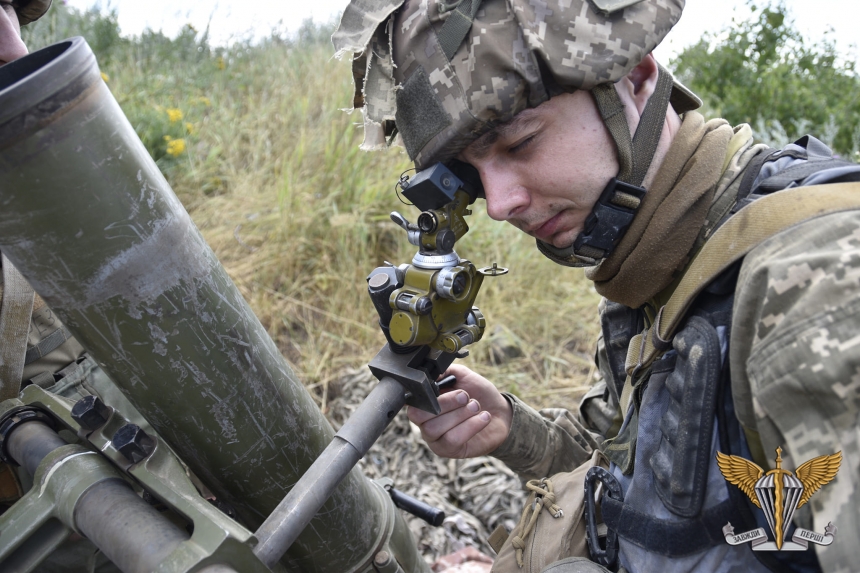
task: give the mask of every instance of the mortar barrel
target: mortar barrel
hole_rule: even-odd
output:
[[[258,527],[335,435],[211,250],[147,152],[102,79],[94,56],[84,40],[76,38],[53,45],[0,68],[0,248],[151,424],[219,498],[232,505],[251,531]],[[362,570],[389,535],[403,540],[402,531],[393,531],[393,510],[357,469],[353,469],[281,561],[289,570],[335,573]],[[420,563],[414,544],[398,543],[400,562]]]

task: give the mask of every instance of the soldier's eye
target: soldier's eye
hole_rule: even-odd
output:
[[[528,147],[535,139],[535,135],[531,135],[511,146],[508,150],[509,153],[517,153],[522,151]]]

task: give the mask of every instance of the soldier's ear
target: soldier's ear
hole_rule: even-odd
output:
[[[658,75],[658,69],[657,64],[652,55],[649,54],[621,80],[615,84],[623,101],[628,105],[632,104],[636,109],[640,117],[649,98],[653,94],[656,87]]]

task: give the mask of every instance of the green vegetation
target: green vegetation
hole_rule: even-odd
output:
[[[723,116],[734,124],[745,122],[751,124],[759,137],[772,146],[778,147],[809,132],[833,146],[834,151],[860,161],[860,82],[854,58],[840,56],[833,42],[827,38],[813,43],[798,31],[783,0],[772,1],[762,6],[750,0],[751,19],[734,22],[730,28],[714,33],[706,33],[701,41],[683,51],[671,64],[681,80],[706,101],[706,115]]]
[[[293,38],[274,36],[256,45],[239,43],[227,48],[210,47],[206,33],[187,27],[174,40],[152,31],[132,40],[119,37],[115,16],[76,12],[56,2],[49,15],[24,30],[31,51],[73,35],[84,35],[94,48],[108,86],[200,229],[287,358],[323,405],[334,396],[345,367],[362,367],[385,342],[366,291],[365,276],[384,261],[408,262],[414,253],[403,232],[387,218],[396,209],[414,221],[417,211],[400,203],[393,185],[410,165],[402,150],[366,154],[358,149],[362,133],[359,115],[341,111],[352,102],[350,64],[333,60],[327,29],[308,24]],[[593,378],[592,352],[598,329],[595,318],[598,298],[580,271],[560,268],[538,254],[532,239],[510,227],[490,221],[479,204],[470,222],[473,229],[458,246],[458,252],[481,266],[497,262],[512,269],[508,276],[486,280],[477,302],[490,324],[483,341],[475,345],[466,363],[495,381],[500,388],[518,393],[538,405],[571,404]],[[489,344],[494,327],[518,343],[524,355],[496,364]]]

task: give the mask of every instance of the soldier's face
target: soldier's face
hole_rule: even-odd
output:
[[[486,134],[474,142],[461,153],[460,158],[471,164],[479,171],[485,192],[488,214],[494,219],[508,222],[530,235],[560,248],[566,248],[572,244],[608,181],[619,172],[616,148],[600,116],[590,93],[579,91],[553,98],[538,107],[522,112],[510,122]]]
[[[0,30],[0,66],[28,54],[27,48],[20,38],[20,27],[17,15],[11,3],[6,0],[0,0]]]

